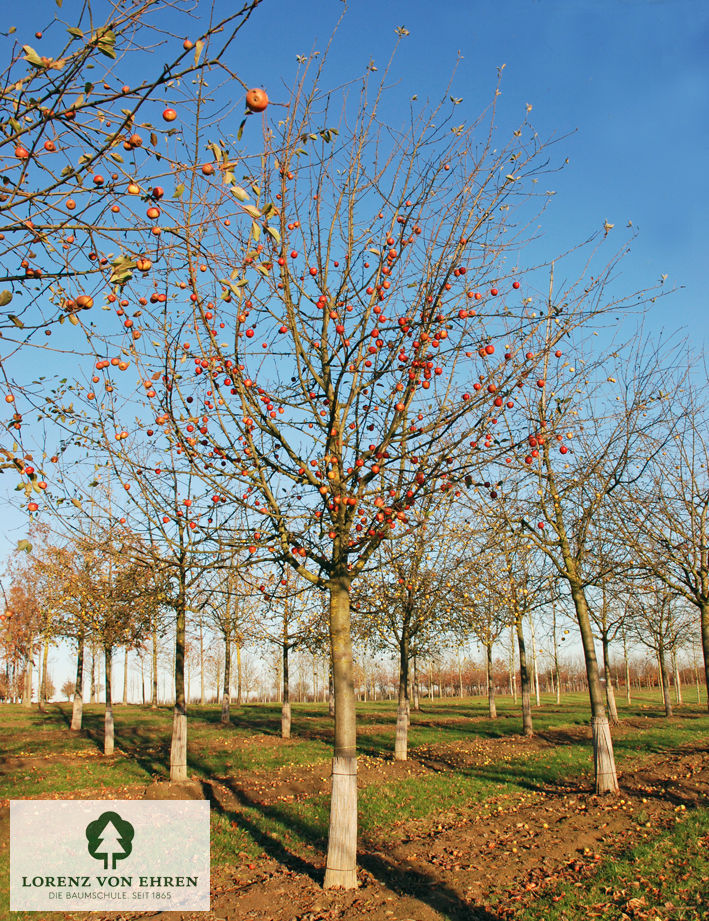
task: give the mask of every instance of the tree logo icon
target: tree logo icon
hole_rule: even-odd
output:
[[[127,858],[132,850],[132,842],[134,835],[134,828],[131,823],[121,818],[118,813],[108,810],[87,826],[85,832],[88,842],[88,850],[91,856],[98,860],[102,859],[106,870],[116,868],[116,861]]]

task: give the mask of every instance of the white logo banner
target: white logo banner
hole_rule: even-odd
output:
[[[10,908],[14,911],[131,911],[182,910],[207,911],[210,907],[210,848],[209,803],[201,801],[66,800],[62,801],[20,800],[11,802],[10,821]]]

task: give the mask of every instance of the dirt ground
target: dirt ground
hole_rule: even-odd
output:
[[[563,785],[498,797],[427,819],[400,823],[379,837],[359,838],[359,888],[352,892],[322,891],[324,855],[314,849],[308,861],[282,849],[230,868],[212,870],[212,911],[207,913],[150,912],[137,915],[76,915],[93,919],[148,917],[165,921],[412,921],[500,921],[517,917],[524,905],[561,879],[582,882],[614,849],[650,838],[655,830],[673,822],[679,811],[692,808],[709,796],[709,745],[706,740],[634,762],[632,769],[618,775],[623,794],[617,798],[597,797],[574,777]],[[263,774],[241,774],[207,783],[190,783],[181,788],[158,783],[142,789],[81,791],[80,798],[210,798],[215,809],[234,815],[245,805],[270,805],[326,791],[329,785],[324,764]],[[407,763],[364,757],[359,760],[360,787],[406,774],[424,775],[454,767],[473,767],[491,758],[498,760],[585,737],[584,727],[538,734],[534,739],[475,740],[422,747],[414,751]],[[7,820],[7,809],[0,810],[0,826]],[[637,822],[639,812],[644,812],[648,824]]]

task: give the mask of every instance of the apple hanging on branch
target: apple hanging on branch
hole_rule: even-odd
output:
[[[252,112],[258,113],[262,112],[267,108],[269,101],[268,96],[265,90],[258,88],[250,88],[246,95],[246,107]]]

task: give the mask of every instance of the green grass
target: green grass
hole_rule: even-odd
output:
[[[171,708],[116,707],[114,711],[117,754],[109,759],[102,758],[103,706],[86,706],[82,734],[69,733],[70,705],[50,704],[46,713],[11,705],[0,707],[0,798],[68,792],[73,789],[114,788],[169,778],[169,743],[172,717]],[[280,741],[280,709],[278,705],[250,705],[232,708],[232,724],[222,727],[217,706],[189,708],[188,770],[198,778],[226,777],[235,772],[266,772],[308,764],[326,764],[331,756],[332,722],[323,704],[293,705],[293,739]],[[412,712],[409,745],[410,750],[441,743],[510,737],[521,731],[519,710],[508,697],[498,701],[498,720],[487,719],[486,700],[478,699],[424,701],[422,712]],[[671,722],[663,719],[657,695],[645,694],[628,707],[621,707],[621,717],[642,720],[642,725],[614,731],[614,743],[619,767],[637,754],[678,745],[709,729],[707,712],[687,704]],[[589,769],[588,744],[583,742],[559,747],[552,753],[526,755],[522,762],[500,763],[475,769],[476,778],[529,786],[556,782],[568,772],[580,773]],[[386,701],[358,705],[359,751],[366,756],[386,756],[392,751],[396,704]],[[559,706],[551,699],[544,699],[542,708],[534,711],[535,730],[540,734],[567,727],[588,725],[587,701],[583,695],[572,695]],[[3,765],[13,766],[21,758],[19,770],[5,770]]]
[[[525,921],[581,921],[591,917],[607,921],[617,921],[621,918],[671,919],[675,921],[698,921],[709,916],[709,810],[701,808],[681,817],[673,827],[661,831],[653,830],[651,841],[644,842],[621,853],[613,860],[604,862],[593,877],[580,883],[565,882],[553,890],[538,897],[517,916]]]

